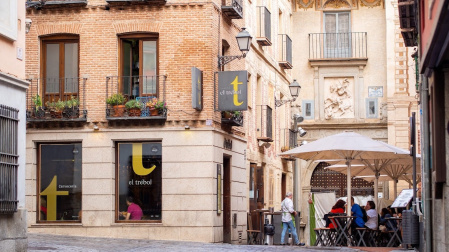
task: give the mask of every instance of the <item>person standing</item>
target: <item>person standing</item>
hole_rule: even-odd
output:
[[[297,234],[296,229],[293,223],[292,216],[296,216],[297,214],[293,207],[292,194],[291,192],[287,192],[286,195],[285,199],[281,202],[282,220],[283,228],[281,236],[281,245],[285,245],[284,241],[286,232],[288,228],[292,234],[292,235],[295,240],[295,244],[298,246],[303,246],[306,244],[300,242]]]

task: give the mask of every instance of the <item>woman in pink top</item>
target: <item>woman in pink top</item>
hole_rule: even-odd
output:
[[[141,220],[142,216],[143,216],[142,209],[138,205],[134,203],[134,201],[133,197],[129,196],[126,201],[126,202],[128,206],[127,214],[125,220]]]

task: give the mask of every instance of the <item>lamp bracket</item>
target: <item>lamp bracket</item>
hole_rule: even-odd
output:
[[[295,98],[288,100],[275,100],[275,106],[278,107],[279,107],[287,103],[290,103],[295,101],[297,99]]]
[[[230,62],[236,59],[241,59],[246,57],[246,54],[244,53],[241,54],[243,55],[227,56],[218,56],[218,66],[219,68],[224,65],[225,65]]]

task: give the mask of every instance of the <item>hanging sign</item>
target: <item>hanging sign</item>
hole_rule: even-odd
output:
[[[240,111],[247,110],[247,71],[223,71],[218,73],[218,110],[223,111]]]
[[[197,110],[201,111],[203,107],[202,100],[202,96],[203,89],[202,91],[203,83],[203,74],[201,70],[195,67],[192,67],[192,72],[191,76],[192,84],[192,107]]]

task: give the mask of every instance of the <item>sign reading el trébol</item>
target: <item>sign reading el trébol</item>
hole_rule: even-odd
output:
[[[218,73],[218,110],[223,111],[240,111],[247,110],[247,71],[223,71]]]

